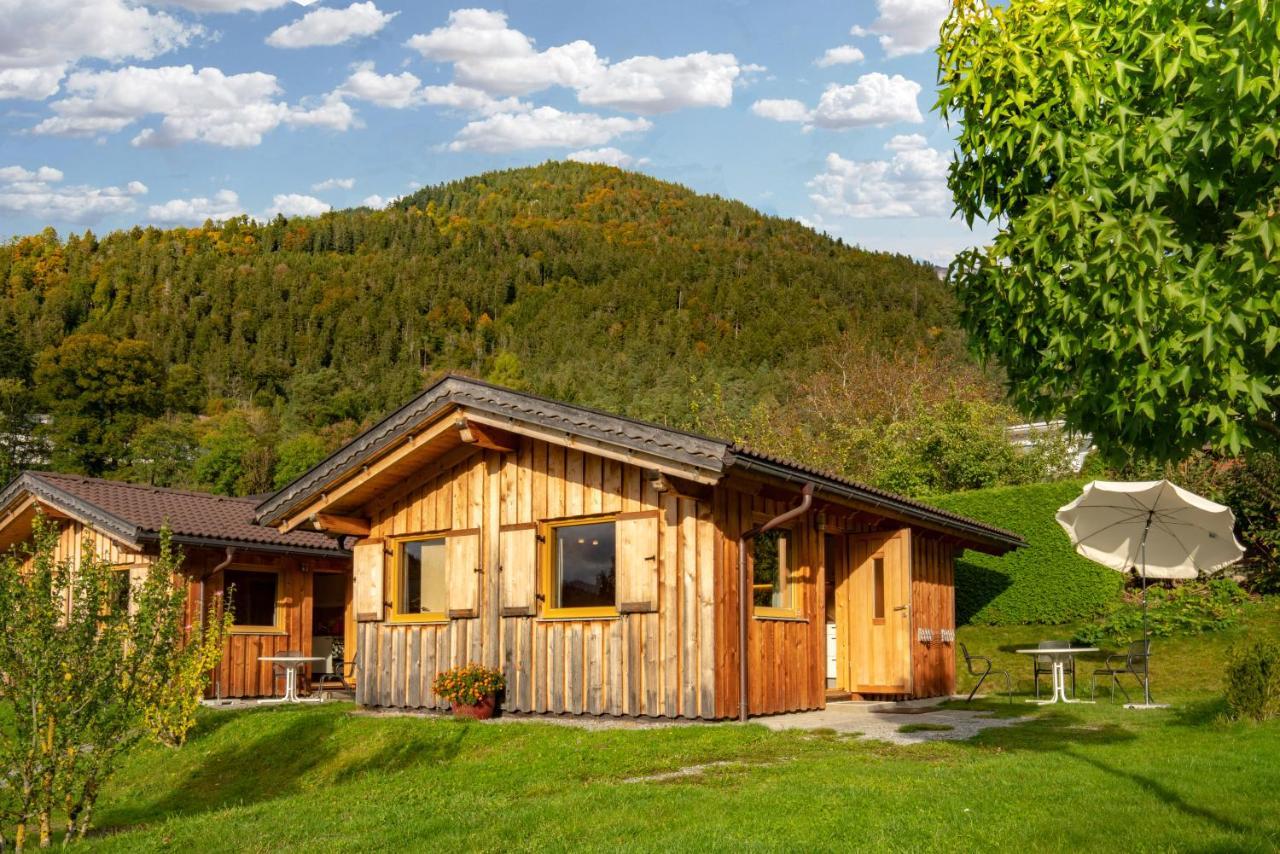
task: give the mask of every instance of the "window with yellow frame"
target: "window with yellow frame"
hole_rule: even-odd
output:
[[[783,527],[757,535],[752,540],[751,569],[752,573],[753,615],[764,617],[800,617],[799,585],[794,575],[793,557],[791,545],[791,532]]]
[[[444,535],[398,540],[395,547],[395,571],[393,576],[392,607],[391,620],[395,622],[418,622],[443,621],[447,619],[446,541]]]
[[[611,516],[547,523],[545,534],[542,587],[545,603],[543,617],[605,617],[617,615],[616,590],[616,522]]]
[[[234,615],[233,632],[242,633],[274,633],[282,631],[279,572],[269,569],[230,568],[224,571],[224,588],[229,592]]]

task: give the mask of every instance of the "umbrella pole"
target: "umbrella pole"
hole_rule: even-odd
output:
[[[1140,547],[1141,563],[1143,626],[1143,637],[1148,650],[1150,633],[1148,615],[1146,560],[1146,550],[1148,533],[1152,523],[1154,510],[1150,510],[1144,528]],[[1152,705],[1149,685],[1150,677],[1149,670],[1143,682],[1144,688],[1144,704],[1148,706]],[[1149,659],[1147,664],[1149,668]]]

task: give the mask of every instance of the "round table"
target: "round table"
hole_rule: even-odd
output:
[[[326,661],[324,657],[308,656],[277,656],[260,656],[259,661],[270,662],[283,666],[285,670],[285,691],[283,697],[262,699],[257,702],[262,703],[287,703],[322,702],[323,696],[315,698],[305,699],[299,696],[297,692],[297,672],[309,663]]]
[[[1031,655],[1043,655],[1051,658],[1052,664],[1053,691],[1049,700],[1030,700],[1026,702],[1043,705],[1059,702],[1068,703],[1086,703],[1092,701],[1087,701],[1068,698],[1065,691],[1065,661],[1078,653],[1098,652],[1099,648],[1091,647],[1068,647],[1064,648],[1045,648],[1017,649],[1016,653]]]

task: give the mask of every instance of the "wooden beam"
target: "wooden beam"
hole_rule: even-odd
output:
[[[651,485],[655,492],[661,494],[670,492],[678,496],[706,502],[711,500],[713,489],[710,485],[699,483],[673,475],[669,475],[653,469],[645,469],[644,474],[645,478]]]
[[[363,537],[367,537],[372,529],[370,519],[321,513],[317,513],[312,518],[312,522],[316,530],[329,534],[348,535]]]
[[[422,446],[456,428],[453,419],[447,416],[408,436],[398,445],[376,460],[364,466],[360,472],[344,480],[329,484],[325,490],[320,492],[319,496],[300,511],[285,519],[277,527],[282,532],[288,532],[296,529],[337,501],[418,451]]]
[[[0,521],[0,532],[6,529],[26,513],[32,510],[36,506],[36,501],[32,496],[28,495],[25,499],[20,502],[16,508],[4,516]]]
[[[455,424],[459,430],[461,439],[465,444],[473,444],[481,448],[502,452],[511,452],[516,450],[518,446],[518,438],[515,434],[503,429],[462,417],[456,420]]]

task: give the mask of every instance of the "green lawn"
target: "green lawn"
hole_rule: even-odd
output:
[[[1280,634],[1280,608],[1275,602],[1253,607],[1249,625],[1218,636],[1178,639],[1157,645],[1156,694],[1176,705],[1171,711],[1136,713],[1108,704],[1039,709],[1018,701],[1015,709],[1032,717],[1025,725],[988,731],[970,742],[895,747],[822,733],[772,733],[758,726],[706,725],[643,730],[588,731],[549,724],[479,724],[440,719],[357,715],[349,705],[207,713],[190,743],[179,751],[151,747],[137,752],[114,780],[101,805],[95,845],[108,850],[465,850],[880,849],[909,851],[958,849],[1275,850],[1280,840],[1280,726],[1220,723],[1217,672],[1225,644],[1245,631]],[[1025,674],[1029,663],[1007,649],[1057,634],[1036,628],[962,629],[961,638]],[[627,780],[707,764],[701,772],[655,781]]]

